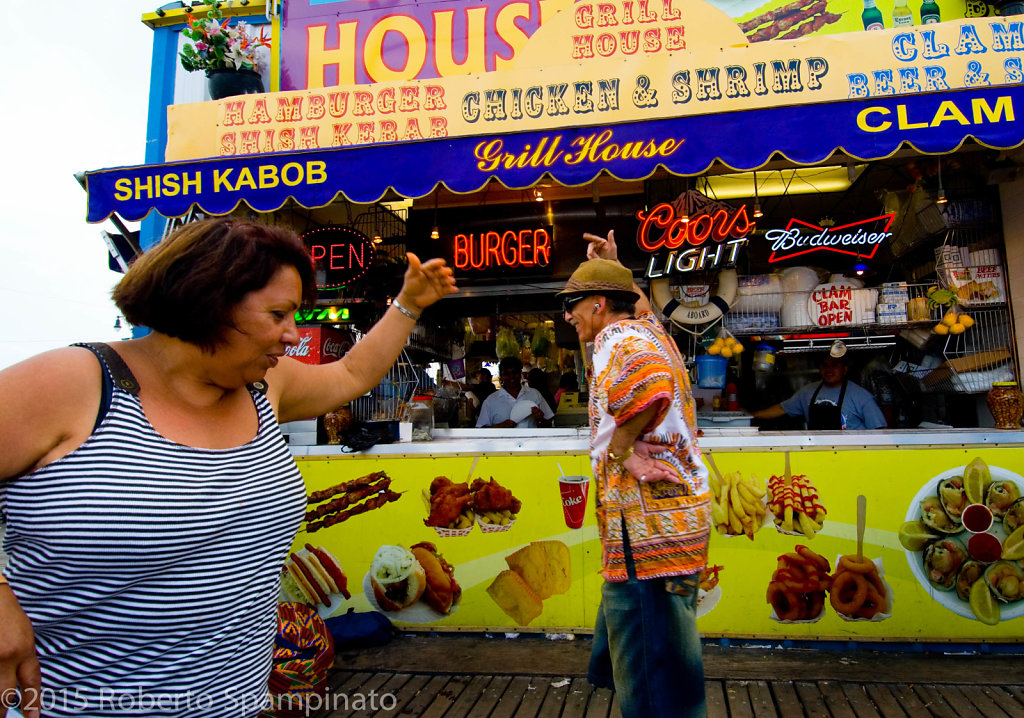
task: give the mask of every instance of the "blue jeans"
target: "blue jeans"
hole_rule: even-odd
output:
[[[624,582],[605,582],[602,587],[602,598],[598,611],[588,677],[591,684],[616,690],[623,718],[705,718],[706,712],[701,643],[695,620],[699,576],[695,574],[664,579],[637,580],[628,538],[624,537],[628,580]]]

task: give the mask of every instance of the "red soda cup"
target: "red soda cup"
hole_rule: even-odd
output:
[[[590,477],[576,475],[560,476],[559,484],[563,508],[564,517],[567,527],[574,529],[580,529],[584,522],[590,481]]]

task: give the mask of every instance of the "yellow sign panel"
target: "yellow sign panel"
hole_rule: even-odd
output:
[[[976,573],[959,577],[959,570],[972,560],[972,533],[954,523],[948,535],[903,525],[920,519],[939,499],[955,505],[947,488],[966,473],[965,467],[978,458],[988,467],[993,507],[1024,492],[1024,479],[1013,468],[1024,465],[1024,449],[985,446],[964,448],[937,447],[867,451],[802,451],[791,454],[794,487],[812,486],[823,511],[819,528],[812,523],[772,521],[773,511],[752,537],[712,534],[709,563],[720,567],[717,584],[701,591],[697,625],[707,635],[788,637],[813,639],[998,641],[1019,635],[1024,606],[1019,588],[998,597],[995,615],[980,621],[969,598],[970,586],[990,574],[993,596],[1010,583],[1003,574],[1024,572],[1019,559],[978,565]],[[472,477],[510,491],[479,499],[501,502],[513,496],[519,503],[511,519],[501,523],[452,523],[452,528],[424,525],[431,515],[426,493],[439,476],[456,485],[466,480],[475,455],[433,458],[428,456],[311,458],[298,460],[312,500],[308,523],[296,539],[295,550],[323,547],[335,555],[347,576],[351,599],[333,593],[319,606],[323,616],[381,607],[372,587],[371,568],[382,547],[431,542],[451,567],[462,594],[449,613],[439,613],[421,598],[387,614],[394,623],[411,627],[525,630],[591,629],[600,597],[600,545],[593,516],[593,491],[587,498],[586,518],[581,529],[569,528],[559,480],[560,472],[589,476],[589,459],[584,455],[480,456]],[[870,621],[839,614],[830,595],[819,596],[820,615],[782,621],[767,600],[772,581],[780,581],[780,564],[808,549],[827,560],[834,575],[840,556],[856,556],[856,510],[858,494],[867,497],[863,556],[877,564],[887,603]],[[717,469],[766,488],[771,477],[783,473],[783,457],[777,452],[716,453]],[[997,508],[997,519],[985,532],[1009,551],[1015,550]],[[836,603],[849,609],[856,597],[846,592]],[[967,480],[970,494],[981,490],[978,477]],[[965,598],[955,591],[958,576],[965,584]],[[369,489],[355,480],[370,477]],[[1024,501],[1017,510],[1024,521]]]

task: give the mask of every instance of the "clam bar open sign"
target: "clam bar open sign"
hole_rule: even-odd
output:
[[[374,246],[372,241],[364,234],[350,227],[333,225],[311,229],[300,236],[312,258],[316,272],[317,287],[322,290],[342,288],[362,276],[371,265],[374,257]]]

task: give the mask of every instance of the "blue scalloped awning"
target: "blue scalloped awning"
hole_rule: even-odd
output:
[[[591,127],[577,127],[536,132],[454,138],[200,160],[99,170],[87,173],[88,221],[98,223],[114,213],[128,220],[139,221],[154,209],[168,218],[185,214],[193,203],[213,216],[230,212],[242,201],[258,212],[276,211],[290,198],[308,209],[328,205],[340,194],[357,203],[373,203],[390,189],[412,199],[429,194],[439,182],[458,194],[477,191],[493,178],[513,189],[530,187],[546,174],[561,184],[573,186],[589,183],[602,170],[626,181],[648,178],[660,165],[678,175],[698,175],[717,160],[736,170],[757,169],[776,152],[801,165],[820,163],[839,150],[864,161],[892,156],[905,143],[927,154],[949,153],[970,137],[990,148],[1007,149],[1024,144],[1024,86],[1014,85],[915,95],[892,96]]]

